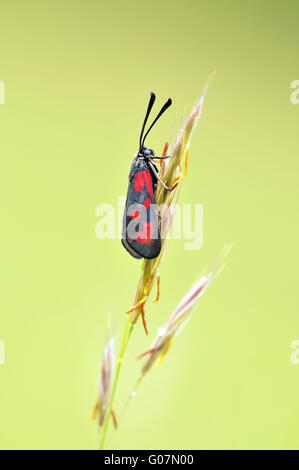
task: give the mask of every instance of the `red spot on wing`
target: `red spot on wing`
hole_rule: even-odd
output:
[[[145,209],[148,209],[150,207],[151,203],[151,199],[147,198],[144,200],[144,205]]]
[[[152,241],[152,237],[154,229],[153,225],[150,223],[145,223],[143,226],[143,230],[139,232],[136,238],[137,243],[146,244],[150,244]]]
[[[139,211],[137,210],[132,210],[130,215],[131,219],[134,219],[139,217],[140,215]]]
[[[144,173],[140,171],[136,174],[134,184],[134,190],[137,192],[141,192],[143,190],[144,186]]]
[[[151,175],[149,170],[147,169],[144,173],[144,177],[147,189],[148,192],[150,197],[153,197],[153,187]]]

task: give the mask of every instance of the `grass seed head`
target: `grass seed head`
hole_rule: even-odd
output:
[[[171,159],[162,160],[159,176],[168,187],[175,188],[171,192],[166,190],[158,181],[155,199],[155,203],[159,209],[160,221],[161,242],[162,244],[161,251],[158,257],[154,259],[144,260],[140,277],[137,288],[133,305],[138,305],[145,296],[148,297],[159,271],[159,267],[165,253],[166,243],[167,236],[171,228],[173,220],[175,206],[177,199],[179,186],[186,172],[191,137],[200,117],[205,96],[212,78],[211,77],[194,109],[186,123],[181,125],[172,148],[167,142],[164,147],[163,155],[170,155]],[[134,325],[141,314],[145,323],[145,302],[140,306],[136,307],[131,314],[131,324]],[[185,173],[182,170],[185,163]]]
[[[142,376],[146,373],[157,360],[161,362],[171,346],[175,338],[182,330],[189,321],[200,298],[205,292],[221,271],[225,265],[224,260],[225,257],[228,253],[229,249],[225,247],[216,259],[204,272],[200,278],[190,290],[186,294],[182,299],[163,327],[159,328],[157,336],[150,350],[138,357],[140,358],[147,355],[147,359],[142,368]]]
[[[115,357],[114,346],[114,339],[111,335],[108,340],[104,348],[104,352],[103,357],[101,368],[99,383],[99,397],[95,407],[94,416],[92,417],[98,416],[99,420],[99,426],[102,427],[104,423],[107,416],[111,394],[113,380],[114,374],[114,361]]]

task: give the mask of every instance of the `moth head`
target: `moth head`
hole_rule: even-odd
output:
[[[149,157],[154,155],[154,151],[153,150],[146,147],[141,147],[139,151],[138,155],[144,157]]]

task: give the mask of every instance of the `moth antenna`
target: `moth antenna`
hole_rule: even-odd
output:
[[[155,119],[147,131],[142,141],[141,143],[140,141],[140,146],[143,147],[145,140],[150,131],[154,125],[157,121],[168,108],[169,107],[171,106],[172,102],[171,98],[169,98],[165,104],[163,106]],[[149,113],[147,113],[146,119],[147,118]],[[144,126],[143,129],[144,131]]]
[[[142,139],[145,127],[146,124],[150,113],[156,98],[155,94],[152,91],[150,94],[150,98],[147,110],[143,124],[140,136],[139,145],[140,149],[142,146]],[[144,139],[143,140],[144,142]]]

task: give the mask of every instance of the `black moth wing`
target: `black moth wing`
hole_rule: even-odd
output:
[[[125,210],[123,219],[122,244],[133,257],[152,259],[157,257],[161,250],[161,242],[157,211],[155,205],[154,199],[157,180],[146,160],[136,157],[132,163],[129,176],[129,183]]]
[[[122,238],[122,243],[123,245],[126,249],[131,255],[132,256],[137,259],[141,259],[143,257],[141,256],[134,251],[130,246],[127,241],[126,238]]]

